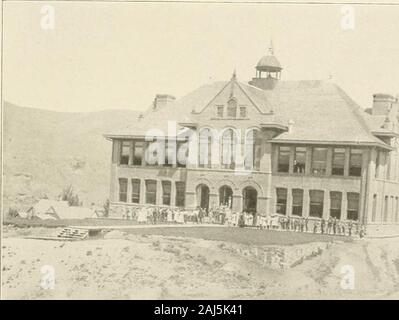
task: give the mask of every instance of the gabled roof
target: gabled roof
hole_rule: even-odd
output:
[[[275,137],[272,141],[279,142],[312,143],[362,145],[374,145],[389,148],[384,142],[373,135],[373,127],[368,115],[340,88],[333,83],[322,81],[279,81],[273,90],[262,90],[256,87],[236,81],[234,76],[229,82],[217,82],[202,86],[185,96],[171,103],[158,111],[148,112],[143,119],[125,128],[121,128],[105,135],[108,138],[125,138],[145,135],[152,128],[166,133],[168,129],[168,121],[173,121],[177,123],[197,123],[196,114],[200,114],[223,90],[229,90],[229,84],[234,86],[234,90],[241,90],[260,112],[259,125],[265,121],[261,114],[267,115],[268,119],[274,119],[272,123],[277,124],[283,128],[288,127],[288,122],[293,122],[292,130],[288,130]]]

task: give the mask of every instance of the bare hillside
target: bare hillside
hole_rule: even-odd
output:
[[[66,185],[72,184],[86,206],[93,202],[102,204],[108,195],[109,185],[109,174],[111,150],[111,143],[104,138],[103,134],[115,128],[137,121],[138,111],[111,110],[89,113],[64,113],[31,108],[21,107],[5,102],[4,107],[4,205],[5,209],[10,206],[22,207],[30,204],[46,194],[49,198],[57,197]]]

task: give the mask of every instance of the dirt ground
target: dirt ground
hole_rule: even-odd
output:
[[[302,263],[285,271],[270,270],[259,262],[224,249],[223,242],[186,237],[176,237],[161,235],[150,235],[130,234],[119,231],[112,231],[103,239],[69,242],[29,239],[25,239],[19,230],[5,230],[2,246],[2,294],[4,299],[221,299],[328,299],[369,299],[374,298],[399,299],[399,238],[359,240],[348,243],[339,242],[334,244],[320,255],[306,260]],[[49,266],[54,272],[54,289],[44,288],[40,284],[49,271],[42,266]],[[354,289],[342,287],[341,283],[347,275],[348,265],[354,272]],[[35,233],[46,234],[46,229],[35,228]],[[25,235],[32,234],[32,230],[24,230]]]

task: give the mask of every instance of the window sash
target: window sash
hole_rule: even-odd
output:
[[[185,203],[185,183],[183,182],[176,182],[176,192],[175,205],[179,207],[184,207]]]
[[[131,142],[129,141],[122,141],[121,146],[120,155],[120,159],[119,164],[126,165],[130,164],[129,163],[130,154]]]
[[[171,203],[171,182],[169,181],[162,181],[162,189],[163,193],[162,195],[163,201],[163,205],[170,205]]]
[[[120,178],[119,181],[119,201],[122,202],[127,202],[127,184],[128,182],[126,178]]]
[[[139,203],[140,201],[140,180],[138,179],[132,179],[132,203]]]
[[[149,204],[156,204],[156,203],[157,184],[155,180],[147,180],[146,183],[146,203]]]
[[[290,147],[284,147],[280,146],[278,152],[278,172],[289,172],[290,151]]]

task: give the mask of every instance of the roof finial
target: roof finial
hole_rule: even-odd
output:
[[[274,55],[274,50],[273,41],[271,37],[270,41],[269,50],[270,55]]]
[[[234,80],[235,81],[237,77],[236,74],[236,69],[234,69],[232,76],[232,80]]]

